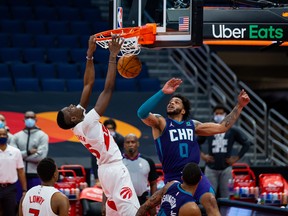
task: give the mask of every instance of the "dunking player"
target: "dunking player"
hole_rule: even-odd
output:
[[[28,190],[28,192],[21,198],[19,206],[19,216],[27,216],[32,215],[47,216],[47,215],[51,216],[55,215],[64,216],[69,216],[69,209],[70,205],[67,196],[62,193],[53,186],[58,179],[58,169],[53,159],[51,158],[44,158],[38,163],[37,168],[37,173],[41,180],[41,185],[35,186]]]
[[[238,96],[238,103],[231,112],[226,116],[222,122],[218,123],[204,123],[194,120],[187,120],[190,113],[190,104],[187,98],[180,95],[173,95],[170,100],[167,106],[167,112],[168,118],[165,118],[160,115],[149,112],[154,109],[157,104],[166,96],[175,92],[182,82],[182,80],[177,78],[171,78],[163,87],[163,88],[146,101],[138,110],[138,117],[141,118],[144,123],[152,128],[152,133],[155,140],[158,156],[163,168],[164,176],[166,183],[172,180],[176,180],[181,181],[181,172],[186,164],[190,162],[194,162],[198,164],[200,160],[200,150],[195,136],[210,136],[216,134],[225,132],[235,123],[244,107],[249,103],[250,99],[246,92],[243,89]],[[209,216],[214,215],[220,215],[220,214],[215,197],[215,193],[212,188],[207,178],[203,175],[195,193],[193,195],[197,201],[201,203]]]
[[[121,153],[109,131],[104,125],[99,122],[101,114],[103,115],[111,99],[115,84],[116,72],[116,58],[124,41],[119,37],[113,34],[112,39],[109,43],[110,56],[109,57],[109,64],[104,89],[99,96],[94,108],[92,109],[85,116],[85,109],[87,108],[92,89],[94,82],[95,76],[93,60],[93,54],[96,49],[95,39],[92,35],[89,40],[89,47],[87,51],[87,59],[84,77],[84,85],[79,105],[71,105],[58,112],[57,119],[58,126],[64,129],[68,129],[72,128],[73,132],[83,145],[97,158],[98,167],[98,176],[103,190],[107,198],[106,207],[106,211],[107,215],[121,215],[134,216],[139,208],[139,202],[130,178],[129,172],[123,163]]]

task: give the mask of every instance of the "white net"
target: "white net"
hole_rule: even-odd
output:
[[[141,49],[141,45],[139,44],[138,43],[138,36],[133,36],[135,37],[124,38],[124,41],[120,50],[120,54],[117,56],[124,56],[122,55],[132,54],[137,55],[140,53]],[[108,42],[112,40],[110,39],[106,39],[108,40],[96,40],[96,43],[100,46],[105,49],[108,49],[109,47]],[[105,38],[104,36],[100,36],[99,38]]]

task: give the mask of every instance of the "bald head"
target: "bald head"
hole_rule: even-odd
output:
[[[138,153],[139,143],[138,138],[135,134],[131,133],[127,135],[124,138],[124,149],[125,153],[131,157],[135,157]]]
[[[127,140],[133,139],[134,140],[137,142],[138,142],[138,138],[135,134],[131,133],[130,133],[124,137],[124,142]]]

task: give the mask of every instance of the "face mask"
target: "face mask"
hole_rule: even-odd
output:
[[[35,125],[35,119],[27,118],[29,119],[25,119],[25,124],[27,128],[33,128]]]
[[[0,128],[5,128],[5,124],[1,119],[0,122]]]
[[[116,134],[114,131],[110,131],[110,134],[114,137]]]
[[[216,123],[220,123],[225,117],[225,115],[216,115],[214,116],[214,120]]]
[[[0,137],[0,145],[3,145],[7,143],[8,138],[6,137]]]

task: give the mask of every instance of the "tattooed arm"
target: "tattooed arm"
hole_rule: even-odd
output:
[[[149,210],[153,208],[154,208],[161,203],[162,196],[165,194],[168,189],[175,181],[171,181],[173,182],[168,182],[164,187],[157,191],[142,205],[141,205],[136,214],[136,216],[146,216]]]
[[[195,127],[195,131],[198,136],[210,136],[212,135],[226,132],[228,129],[232,127],[239,117],[242,110],[250,101],[250,99],[247,93],[243,90],[239,93],[238,98],[238,102],[236,106],[234,108],[219,124],[210,122],[206,123],[202,123],[198,121],[194,121]]]

